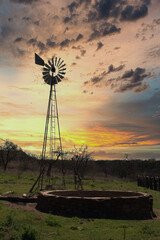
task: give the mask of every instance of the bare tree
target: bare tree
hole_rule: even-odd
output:
[[[86,145],[85,148],[82,144],[82,146],[78,148],[74,147],[73,151],[72,152],[72,159],[71,157],[72,163],[74,176],[74,180],[75,190],[83,190],[83,181],[85,172],[87,165],[88,162],[92,153],[90,153],[88,152],[88,148]]]
[[[60,166],[61,168],[62,175],[63,181],[63,186],[64,190],[66,187],[66,183],[65,178],[67,169],[68,161],[71,160],[72,156],[73,156],[72,153],[73,152],[65,151],[61,154],[63,154]]]
[[[10,162],[16,158],[18,153],[21,149],[15,144],[7,139],[7,140],[0,139],[0,163],[2,166],[5,173],[7,168],[9,162]]]
[[[127,153],[123,154],[125,155],[125,160],[128,160],[129,154]]]

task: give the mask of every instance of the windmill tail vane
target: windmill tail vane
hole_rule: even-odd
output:
[[[39,55],[35,53],[35,64],[42,66],[42,75],[43,79],[46,84],[50,85],[50,89],[48,102],[48,106],[47,110],[45,127],[43,143],[42,152],[42,162],[39,176],[38,178],[32,187],[30,191],[31,193],[36,184],[38,184],[42,190],[43,187],[43,178],[45,170],[45,165],[43,160],[58,160],[60,157],[63,161],[62,147],[59,118],[58,110],[58,106],[56,93],[56,89],[55,85],[61,82],[66,72],[66,65],[62,59],[60,58],[54,57],[46,63],[44,61]]]

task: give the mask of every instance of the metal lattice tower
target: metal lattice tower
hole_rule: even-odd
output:
[[[38,187],[42,189],[43,187],[43,178],[45,171],[45,164],[44,160],[56,160],[61,159],[63,158],[62,149],[62,145],[60,131],[59,117],[58,112],[58,108],[56,92],[56,87],[55,85],[59,83],[64,78],[66,67],[65,69],[66,64],[64,64],[64,61],[59,58],[52,58],[52,61],[48,60],[48,63],[45,63],[43,59],[41,58],[36,54],[35,55],[35,63],[44,67],[42,72],[44,81],[49,85],[50,85],[50,90],[49,95],[47,112],[46,119],[43,144],[42,151],[41,165],[40,172],[40,173],[36,181],[32,187],[30,191],[31,192],[32,192],[34,188],[38,183]]]
[[[46,120],[45,130],[43,143],[42,154],[42,159],[44,160],[46,159],[55,160],[57,159],[57,155],[58,153],[62,153],[62,145],[61,141],[60,128],[58,111],[58,107],[56,93],[56,89],[55,85],[51,85],[50,87],[50,91],[48,105]]]

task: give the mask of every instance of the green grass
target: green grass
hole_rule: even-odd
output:
[[[126,227],[126,240],[160,240],[160,220],[138,220],[140,221],[132,220],[120,220],[98,219],[82,219],[75,217],[70,218],[48,214],[25,211],[20,209],[12,209],[6,206],[3,201],[0,201],[0,239],[3,240],[72,240],[124,240],[124,227]],[[92,190],[130,190],[147,192],[152,194],[154,199],[154,209],[160,209],[160,192],[138,187],[135,182],[128,182],[120,180],[115,180],[111,181],[102,179],[92,180],[89,179],[84,181],[84,188]],[[37,176],[31,175],[21,175],[20,177],[7,174],[6,175],[0,174],[0,192],[3,193],[11,190],[15,193],[27,193],[32,185]],[[67,189],[73,189],[73,179],[68,177],[66,180]],[[62,179],[57,177],[55,181],[57,185],[55,187],[61,186]]]

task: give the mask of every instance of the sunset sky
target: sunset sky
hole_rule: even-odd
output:
[[[46,61],[54,56],[60,57],[65,61],[67,68],[64,80],[56,86],[63,148],[66,149],[81,145],[88,145],[90,151],[94,151],[93,159],[123,159],[125,154],[129,154],[129,159],[136,158],[146,159],[153,158],[160,159],[160,0],[53,0],[0,0],[0,138],[11,140],[26,151],[36,153],[41,151],[42,147],[49,90],[49,85],[45,84],[42,78],[41,67],[34,64],[34,52],[38,54]]]

